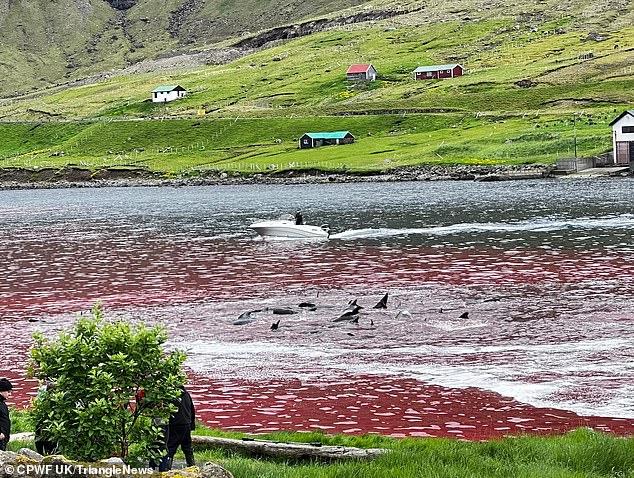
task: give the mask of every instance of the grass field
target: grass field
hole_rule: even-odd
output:
[[[596,155],[610,148],[609,115],[569,116],[534,115],[526,117],[477,117],[472,114],[411,114],[407,115],[377,115],[262,119],[258,118],[232,119],[174,119],[162,121],[93,121],[62,123],[0,124],[0,133],[6,140],[0,146],[0,166],[4,168],[58,168],[69,165],[87,169],[110,168],[141,168],[172,175],[196,175],[211,171],[240,171],[246,173],[267,173],[286,170],[359,171],[380,171],[424,163],[445,164],[498,164],[551,163],[560,157],[572,157],[576,146],[579,155]],[[298,150],[298,138],[306,131],[351,130],[357,139],[354,144]]]
[[[562,436],[520,436],[482,442],[466,442],[453,439],[419,438],[396,439],[374,435],[359,436],[282,432],[257,437],[280,441],[319,442],[325,445],[340,445],[366,448],[383,447],[391,451],[370,462],[343,461],[324,463],[313,461],[292,461],[249,457],[221,449],[197,448],[195,454],[198,465],[211,460],[231,471],[236,478],[416,478],[453,478],[458,477],[489,478],[626,478],[634,476],[634,439],[613,437],[587,429],[580,429]],[[240,438],[242,434],[220,431],[198,426],[195,434]],[[31,430],[24,413],[14,412],[14,432]],[[17,451],[22,446],[34,447],[32,442],[10,443],[9,449]],[[184,459],[179,452],[175,459]]]

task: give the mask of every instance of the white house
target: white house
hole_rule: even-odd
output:
[[[628,165],[634,161],[634,110],[626,110],[611,122],[613,138],[613,151],[614,163],[620,165]]]
[[[172,85],[168,86],[160,86],[156,88],[152,91],[152,102],[158,103],[162,103],[172,101],[184,97],[186,93],[185,89],[179,85]]]

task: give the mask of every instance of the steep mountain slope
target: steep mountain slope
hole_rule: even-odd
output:
[[[210,45],[227,38],[295,21],[308,16],[320,15],[363,3],[363,0],[318,0],[309,3],[296,0],[117,0],[29,0],[13,1],[5,0],[0,3],[0,28],[3,33],[0,39],[0,96],[8,96],[117,68],[123,68],[142,60],[179,51],[188,51]]]

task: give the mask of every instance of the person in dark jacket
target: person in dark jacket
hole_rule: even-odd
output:
[[[303,223],[303,217],[301,211],[298,209],[295,213],[295,224],[298,225],[302,225]]]
[[[168,469],[171,469],[174,456],[179,446],[180,446],[185,456],[187,466],[195,466],[194,454],[192,446],[191,431],[195,429],[195,408],[191,396],[185,388],[181,386],[181,396],[173,402],[179,409],[172,414],[169,420],[167,439],[168,463]]]
[[[10,396],[13,387],[9,380],[5,378],[0,379],[0,451],[6,451],[7,445],[10,438],[11,426],[11,422],[8,408],[5,402]]]
[[[35,438],[34,442],[38,453],[42,455],[54,455],[57,449],[57,444],[44,435],[43,428],[43,423],[39,420],[35,425]],[[45,380],[41,382],[38,392],[38,398],[42,399],[52,390],[54,385],[52,381],[48,380]]]

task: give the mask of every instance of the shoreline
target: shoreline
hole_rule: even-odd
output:
[[[532,179],[544,179],[571,176],[565,172],[556,171],[554,165],[538,164],[527,165],[505,165],[475,166],[463,165],[447,166],[427,165],[406,167],[373,173],[356,173],[348,171],[298,171],[294,170],[265,174],[245,174],[238,172],[216,172],[192,177],[167,177],[163,174],[140,169],[104,169],[93,171],[70,167],[29,170],[14,168],[0,169],[0,190],[59,189],[80,188],[127,187],[175,187],[198,186],[276,184],[287,185],[341,183],[375,182],[428,181],[472,181],[487,182]],[[632,176],[632,172],[613,175],[607,171],[599,177],[625,177]]]

